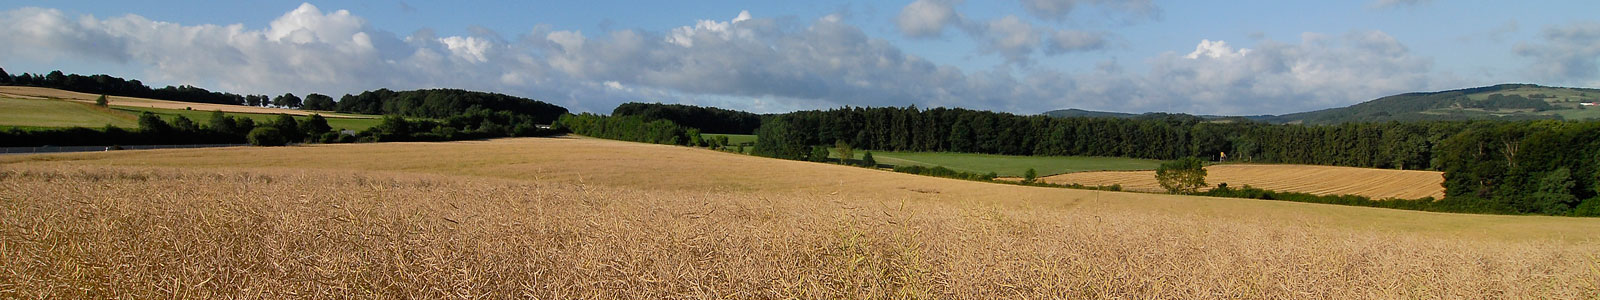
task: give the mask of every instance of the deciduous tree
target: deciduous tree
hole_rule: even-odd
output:
[[[1161,164],[1156,171],[1156,179],[1163,188],[1174,194],[1187,194],[1197,192],[1206,185],[1204,178],[1206,174],[1203,160],[1193,157],[1188,157]]]

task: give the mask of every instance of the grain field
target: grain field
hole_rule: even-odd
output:
[[[396,143],[263,148],[183,149],[0,157],[0,298],[676,298],[1385,298],[1585,298],[1600,295],[1599,222],[1590,219],[1446,214],[1283,202],[1039,188],[923,177],[835,165],[766,159],[699,149],[579,138],[526,138],[448,143]]]

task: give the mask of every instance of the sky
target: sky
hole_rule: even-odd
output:
[[[10,74],[62,72],[136,78],[153,87],[184,84],[243,94],[319,93],[336,96],[375,89],[453,88],[504,93],[558,104],[578,112],[607,113],[624,102],[680,103],[770,113],[854,106],[958,107],[1026,114],[1069,108],[1135,113],[1158,112],[1228,115],[1281,114],[1345,106],[1397,93],[1446,90],[1507,83],[1600,88],[1600,9],[1600,1],[1445,1],[1417,0],[1285,1],[1043,0],[787,1],[316,1],[0,1],[0,67]]]

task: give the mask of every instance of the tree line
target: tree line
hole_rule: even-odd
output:
[[[386,89],[378,89],[354,95],[345,95],[335,105],[335,111],[350,113],[394,115],[423,118],[446,118],[475,111],[505,112],[526,116],[534,123],[549,124],[569,111],[565,108],[541,101],[501,94],[451,89],[432,89],[405,91],[393,91]]]
[[[96,129],[80,127],[53,129],[26,130],[14,128],[0,131],[0,146],[8,147],[106,145],[201,144],[233,144],[248,143],[257,145],[274,146],[296,143],[336,143],[414,141],[443,141],[514,137],[551,136],[562,132],[536,126],[531,117],[500,111],[475,110],[440,120],[426,119],[409,119],[397,116],[386,116],[380,124],[359,132],[350,133],[333,131],[325,118],[316,113],[301,120],[286,114],[279,114],[270,121],[258,122],[245,116],[230,116],[215,110],[208,122],[203,124],[183,116],[174,117],[169,121],[147,112],[139,116],[137,129],[130,130],[112,126]]]
[[[687,127],[696,128],[707,133],[738,134],[751,134],[762,124],[762,116],[752,113],[718,108],[676,104],[646,103],[631,102],[622,104],[613,110],[611,116],[637,116],[646,121],[667,120]]]
[[[567,112],[565,108],[545,102],[502,94],[449,89],[436,89],[407,91],[375,90],[353,95],[345,95],[336,102],[332,96],[313,93],[300,97],[292,93],[275,96],[261,95],[244,95],[211,91],[198,87],[183,85],[152,89],[138,80],[130,80],[102,74],[86,76],[53,71],[45,75],[24,74],[12,76],[0,68],[0,85],[33,86],[104,95],[147,98],[173,101],[286,108],[380,115],[397,115],[409,117],[441,119],[464,114],[474,110],[504,111],[530,116],[537,124],[548,124]]]
[[[587,113],[575,115],[563,115],[554,125],[556,129],[562,130],[590,137],[661,144],[698,146],[701,142],[699,129],[685,127],[668,120],[650,120],[637,116],[605,116]]]

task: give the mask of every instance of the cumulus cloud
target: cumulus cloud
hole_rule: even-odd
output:
[[[1590,22],[1577,22],[1568,24],[1548,27],[1540,33],[1540,43],[1523,43],[1516,46],[1513,51],[1518,55],[1529,58],[1532,62],[1527,71],[1533,74],[1550,79],[1571,83],[1595,85],[1600,83],[1600,68],[1600,23]]]
[[[1015,15],[1007,15],[996,19],[986,20],[969,19],[956,12],[954,8],[961,1],[931,0],[917,0],[903,7],[896,19],[896,25],[904,35],[915,38],[941,37],[947,27],[958,27],[979,44],[978,52],[999,55],[1009,64],[1023,66],[1031,64],[1034,55],[1042,50],[1045,55],[1054,56],[1068,53],[1103,49],[1107,43],[1107,33],[1076,30],[1056,29],[1037,25]],[[1047,1],[1025,0],[1024,4],[1041,7],[1046,10],[1069,10],[1077,1]],[[1136,4],[1118,4],[1137,6],[1139,1],[1130,1]],[[1113,3],[1108,0],[1095,2]]]
[[[946,27],[958,25],[963,22],[962,17],[955,12],[953,6],[961,2],[958,0],[917,0],[903,7],[894,21],[898,29],[907,36],[924,38],[941,36]]]
[[[982,38],[987,50],[998,53],[1011,62],[1026,62],[1030,56],[1041,43],[1041,36],[1037,29],[1031,24],[1026,22],[1015,16],[1009,15],[986,23],[981,31],[976,36]]]
[[[1407,48],[1392,37],[1380,31],[1354,31],[1336,38],[1314,33],[1303,34],[1299,44],[1264,41],[1252,49],[1234,47],[1223,41],[1202,40],[1193,52],[1183,55],[1170,53],[1150,59],[1151,69],[1144,77],[1114,83],[1124,89],[1142,90],[1131,102],[1149,106],[1181,104],[1166,111],[1202,111],[1243,114],[1292,112],[1309,109],[1343,106],[1395,93],[1442,86],[1429,76],[1432,60],[1410,54]]]
[[[0,13],[0,63],[28,60],[101,61],[145,66],[146,81],[202,85],[235,92],[264,94],[316,92],[335,95],[373,89],[456,88],[500,92],[553,102],[578,111],[606,112],[625,101],[653,101],[708,105],[760,112],[778,112],[852,105],[883,106],[960,107],[1030,113],[1067,107],[1129,111],[1178,111],[1200,113],[1280,113],[1352,103],[1395,92],[1435,86],[1425,77],[1431,61],[1411,55],[1403,44],[1381,32],[1354,32],[1336,37],[1308,33],[1297,45],[1266,40],[1247,49],[1221,41],[1202,41],[1192,53],[1185,49],[1148,59],[1148,71],[1130,72],[1110,61],[1088,72],[1070,73],[1040,68],[1017,69],[999,66],[986,70],[966,70],[917,57],[832,15],[792,24],[743,11],[727,20],[704,20],[664,31],[620,30],[593,34],[539,25],[508,40],[481,27],[464,36],[438,36],[429,29],[402,36],[372,28],[367,21],[345,10],[328,12],[307,3],[283,15],[262,29],[240,25],[179,25],[132,15],[108,18],[70,17],[56,10],[25,8]],[[1060,53],[1102,47],[1105,41],[1094,33],[1043,29],[1012,16],[983,23],[994,52],[1019,56],[1037,51]]]

